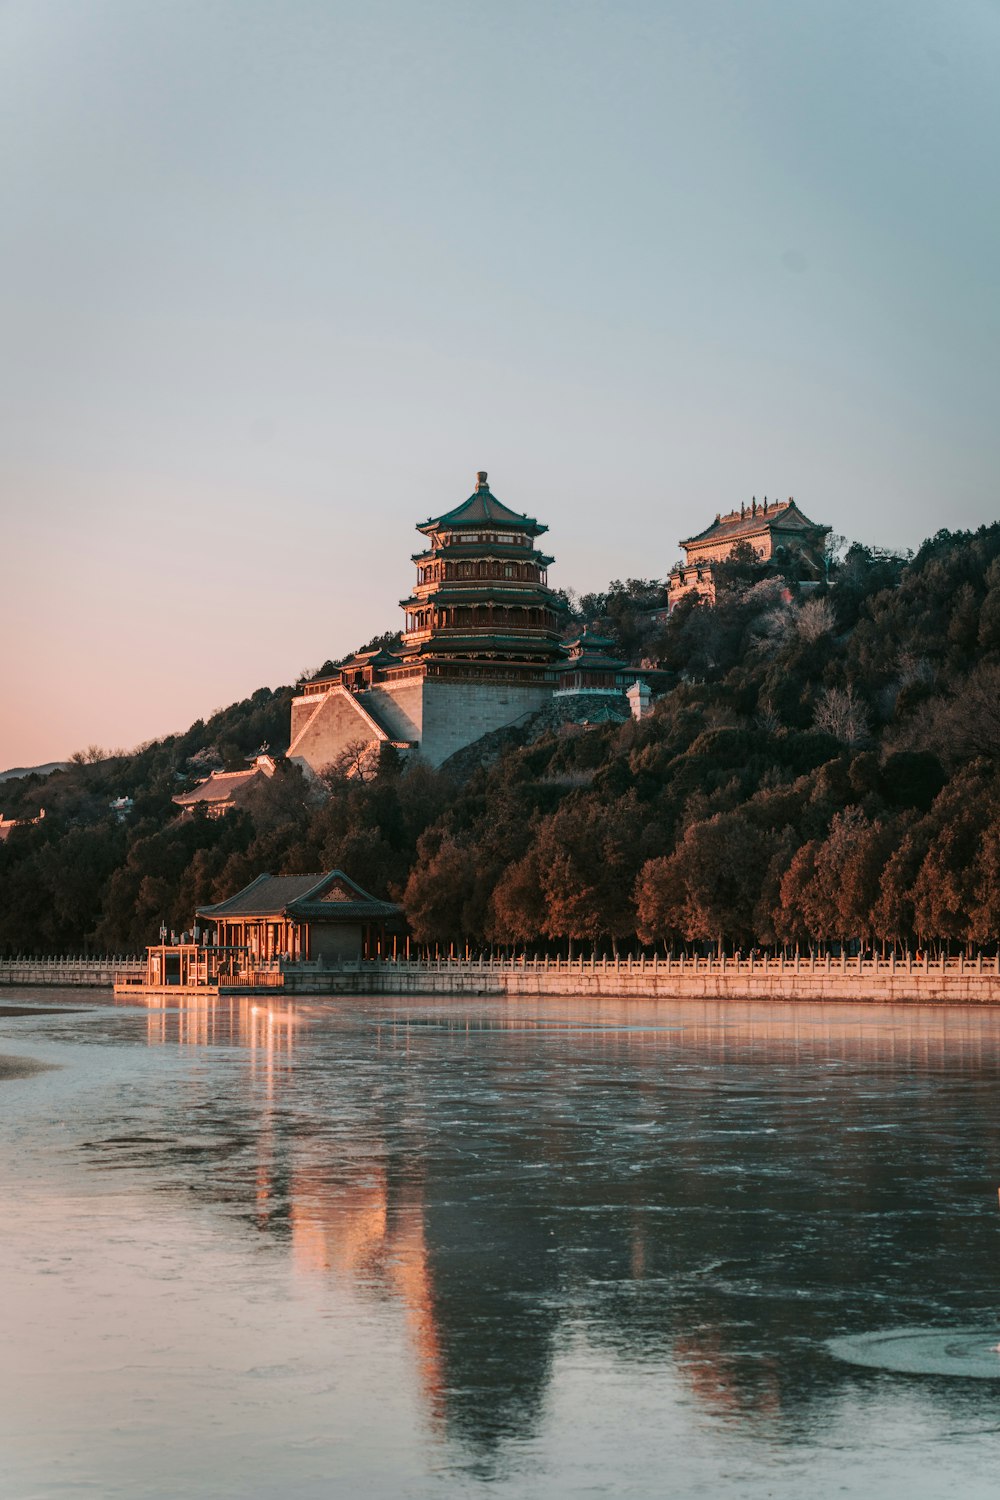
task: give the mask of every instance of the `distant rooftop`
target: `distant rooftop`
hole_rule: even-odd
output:
[[[754,497],[750,506],[743,505],[725,515],[717,515],[714,522],[702,531],[679,543],[685,548],[699,543],[733,541],[769,530],[826,533],[832,528],[809,521],[790,496],[786,502],[770,502],[766,499],[759,505]]]

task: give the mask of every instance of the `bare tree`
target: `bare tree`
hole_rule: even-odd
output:
[[[323,779],[330,785],[347,780],[365,783],[374,779],[378,772],[380,756],[379,741],[358,738],[345,745],[332,763],[323,770]]]
[[[813,642],[833,632],[836,621],[833,605],[826,596],[816,596],[806,600],[799,611],[795,621],[795,628],[798,635],[803,641]]]
[[[819,696],[814,715],[814,728],[829,734],[850,746],[858,745],[869,738],[870,728],[867,708],[863,701],[855,692],[852,685],[845,689],[830,687],[824,689]]]

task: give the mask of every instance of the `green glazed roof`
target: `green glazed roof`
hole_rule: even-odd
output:
[[[497,499],[490,491],[485,471],[481,471],[477,477],[476,491],[464,502],[450,511],[417,525],[416,529],[426,534],[438,528],[457,528],[487,525],[501,529],[515,530],[536,535],[548,530],[547,526],[523,514],[518,514]]]

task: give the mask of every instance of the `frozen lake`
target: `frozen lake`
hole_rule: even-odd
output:
[[[1000,1218],[1000,1010],[568,1001],[212,1001],[195,1009],[119,1006],[85,991],[0,991],[0,1173],[4,1204],[1,1297],[0,1497],[16,1500],[77,1496],[238,1500],[492,1496],[906,1497],[994,1496],[998,1447]]]

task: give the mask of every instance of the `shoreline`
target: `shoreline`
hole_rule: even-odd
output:
[[[259,999],[314,996],[347,997],[407,995],[599,998],[790,1002],[832,1000],[859,1003],[1000,1005],[1000,958],[807,958],[639,958],[586,960],[441,958],[428,960],[380,959],[350,961],[329,967],[317,962],[267,962],[215,984],[149,984],[145,965],[137,960],[0,960],[0,996],[4,988],[113,990],[118,1000],[227,997],[241,995]]]

